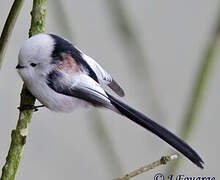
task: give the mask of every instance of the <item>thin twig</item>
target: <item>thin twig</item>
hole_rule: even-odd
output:
[[[30,122],[32,116],[33,110],[20,110],[19,116],[17,124],[16,129],[12,131],[11,138],[11,143],[8,154],[6,160],[6,162],[2,170],[2,175],[0,179],[1,180],[14,180],[22,155],[23,150],[26,140],[26,138],[28,134],[28,126]],[[32,17],[31,26],[29,34],[31,36],[38,33],[44,32],[45,24],[46,2],[46,0],[34,0],[33,3],[33,9],[31,13]],[[27,89],[24,84],[23,86],[21,96],[20,107],[26,106],[28,105],[33,106],[35,102],[35,99]]]
[[[11,8],[8,16],[3,29],[0,39],[0,70],[2,65],[3,59],[5,54],[9,39],[11,35],[18,16],[22,7],[24,0],[15,0]]]
[[[131,172],[123,176],[124,177],[113,179],[116,180],[129,180],[129,179],[134,177],[138,175],[148,171],[152,169],[161,165],[164,165],[168,163],[169,161],[177,159],[179,157],[175,154],[170,156],[165,156],[161,157],[161,159],[159,160],[149,164],[145,166]]]

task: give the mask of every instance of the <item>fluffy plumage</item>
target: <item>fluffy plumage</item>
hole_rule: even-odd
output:
[[[93,59],[85,54],[76,47],[67,41],[55,35],[49,34],[38,34],[27,40],[21,48],[19,55],[19,61],[17,67],[19,74],[30,91],[40,102],[48,108],[53,111],[69,112],[80,106],[84,106],[92,105],[98,107],[104,107],[125,116],[129,119],[153,133],[165,141],[183,154],[199,167],[203,168],[203,162],[199,155],[187,144],[182,140],[169,131],[146,116],[127,105],[104,91],[101,85],[106,85],[111,88],[114,92],[120,96],[124,96],[124,91],[114,79]]]

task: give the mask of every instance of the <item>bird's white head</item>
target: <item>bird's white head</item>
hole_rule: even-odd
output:
[[[21,48],[19,52],[18,59],[18,64],[16,67],[20,76],[21,76],[24,81],[30,81],[34,79],[32,78],[40,78],[40,76],[43,76],[47,74],[50,70],[52,58],[51,56],[54,49],[55,43],[53,37],[48,34],[37,34],[25,41]]]

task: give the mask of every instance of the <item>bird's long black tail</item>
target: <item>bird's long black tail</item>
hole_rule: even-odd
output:
[[[203,169],[203,162],[199,155],[187,144],[181,139],[163,127],[141,113],[132,108],[114,97],[108,94],[109,99],[119,112],[134,122],[150,131],[161,138],[162,139],[172,146],[184,155],[199,167]]]

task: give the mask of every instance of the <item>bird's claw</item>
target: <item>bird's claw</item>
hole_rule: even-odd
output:
[[[43,105],[36,106],[32,105],[24,105],[20,107],[17,108],[21,111],[28,110],[34,110],[34,112],[38,111],[38,108],[43,107],[45,106]]]

